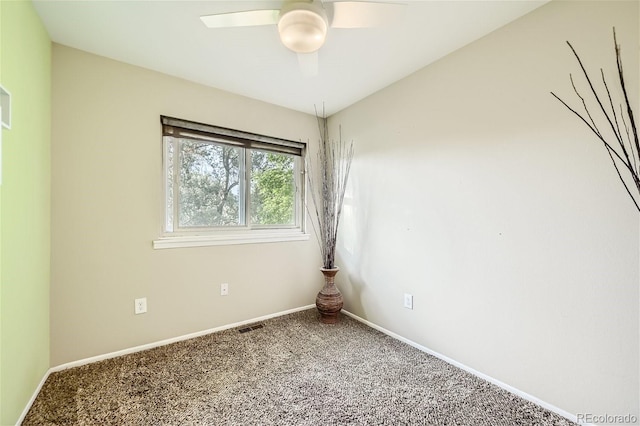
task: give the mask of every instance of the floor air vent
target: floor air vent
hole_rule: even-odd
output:
[[[249,326],[248,326],[244,328],[237,330],[241,333],[245,333],[254,330],[263,328],[265,326],[262,324],[257,324]]]

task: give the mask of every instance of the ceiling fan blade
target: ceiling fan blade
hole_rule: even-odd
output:
[[[298,61],[301,73],[306,77],[312,77],[317,76],[318,72],[318,51],[310,53],[297,53]]]
[[[400,19],[405,9],[406,4],[394,3],[383,3],[350,1],[337,1],[330,4],[333,6],[333,18],[331,26],[335,28],[360,28],[381,27],[390,25]]]
[[[207,27],[212,28],[237,27],[277,24],[280,11],[278,10],[253,10],[249,11],[245,11],[201,16],[200,18]]]

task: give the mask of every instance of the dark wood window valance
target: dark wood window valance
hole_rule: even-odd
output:
[[[299,156],[302,156],[306,145],[305,143],[267,136],[206,124],[189,121],[165,116],[161,116],[162,130],[164,136],[172,136],[172,137],[218,143],[252,149],[256,149]]]

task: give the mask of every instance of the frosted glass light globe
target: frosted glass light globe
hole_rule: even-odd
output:
[[[326,16],[322,10],[314,7],[310,4],[295,4],[295,8],[282,13],[278,23],[278,28],[281,40],[284,45],[291,50],[297,53],[311,53],[316,51],[324,44],[326,37],[328,25]]]

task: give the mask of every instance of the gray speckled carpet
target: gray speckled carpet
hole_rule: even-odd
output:
[[[153,349],[51,374],[22,425],[378,425],[572,425],[570,421],[343,315],[338,325],[319,324],[316,311],[312,309],[265,321],[262,328],[243,333],[233,329]]]

